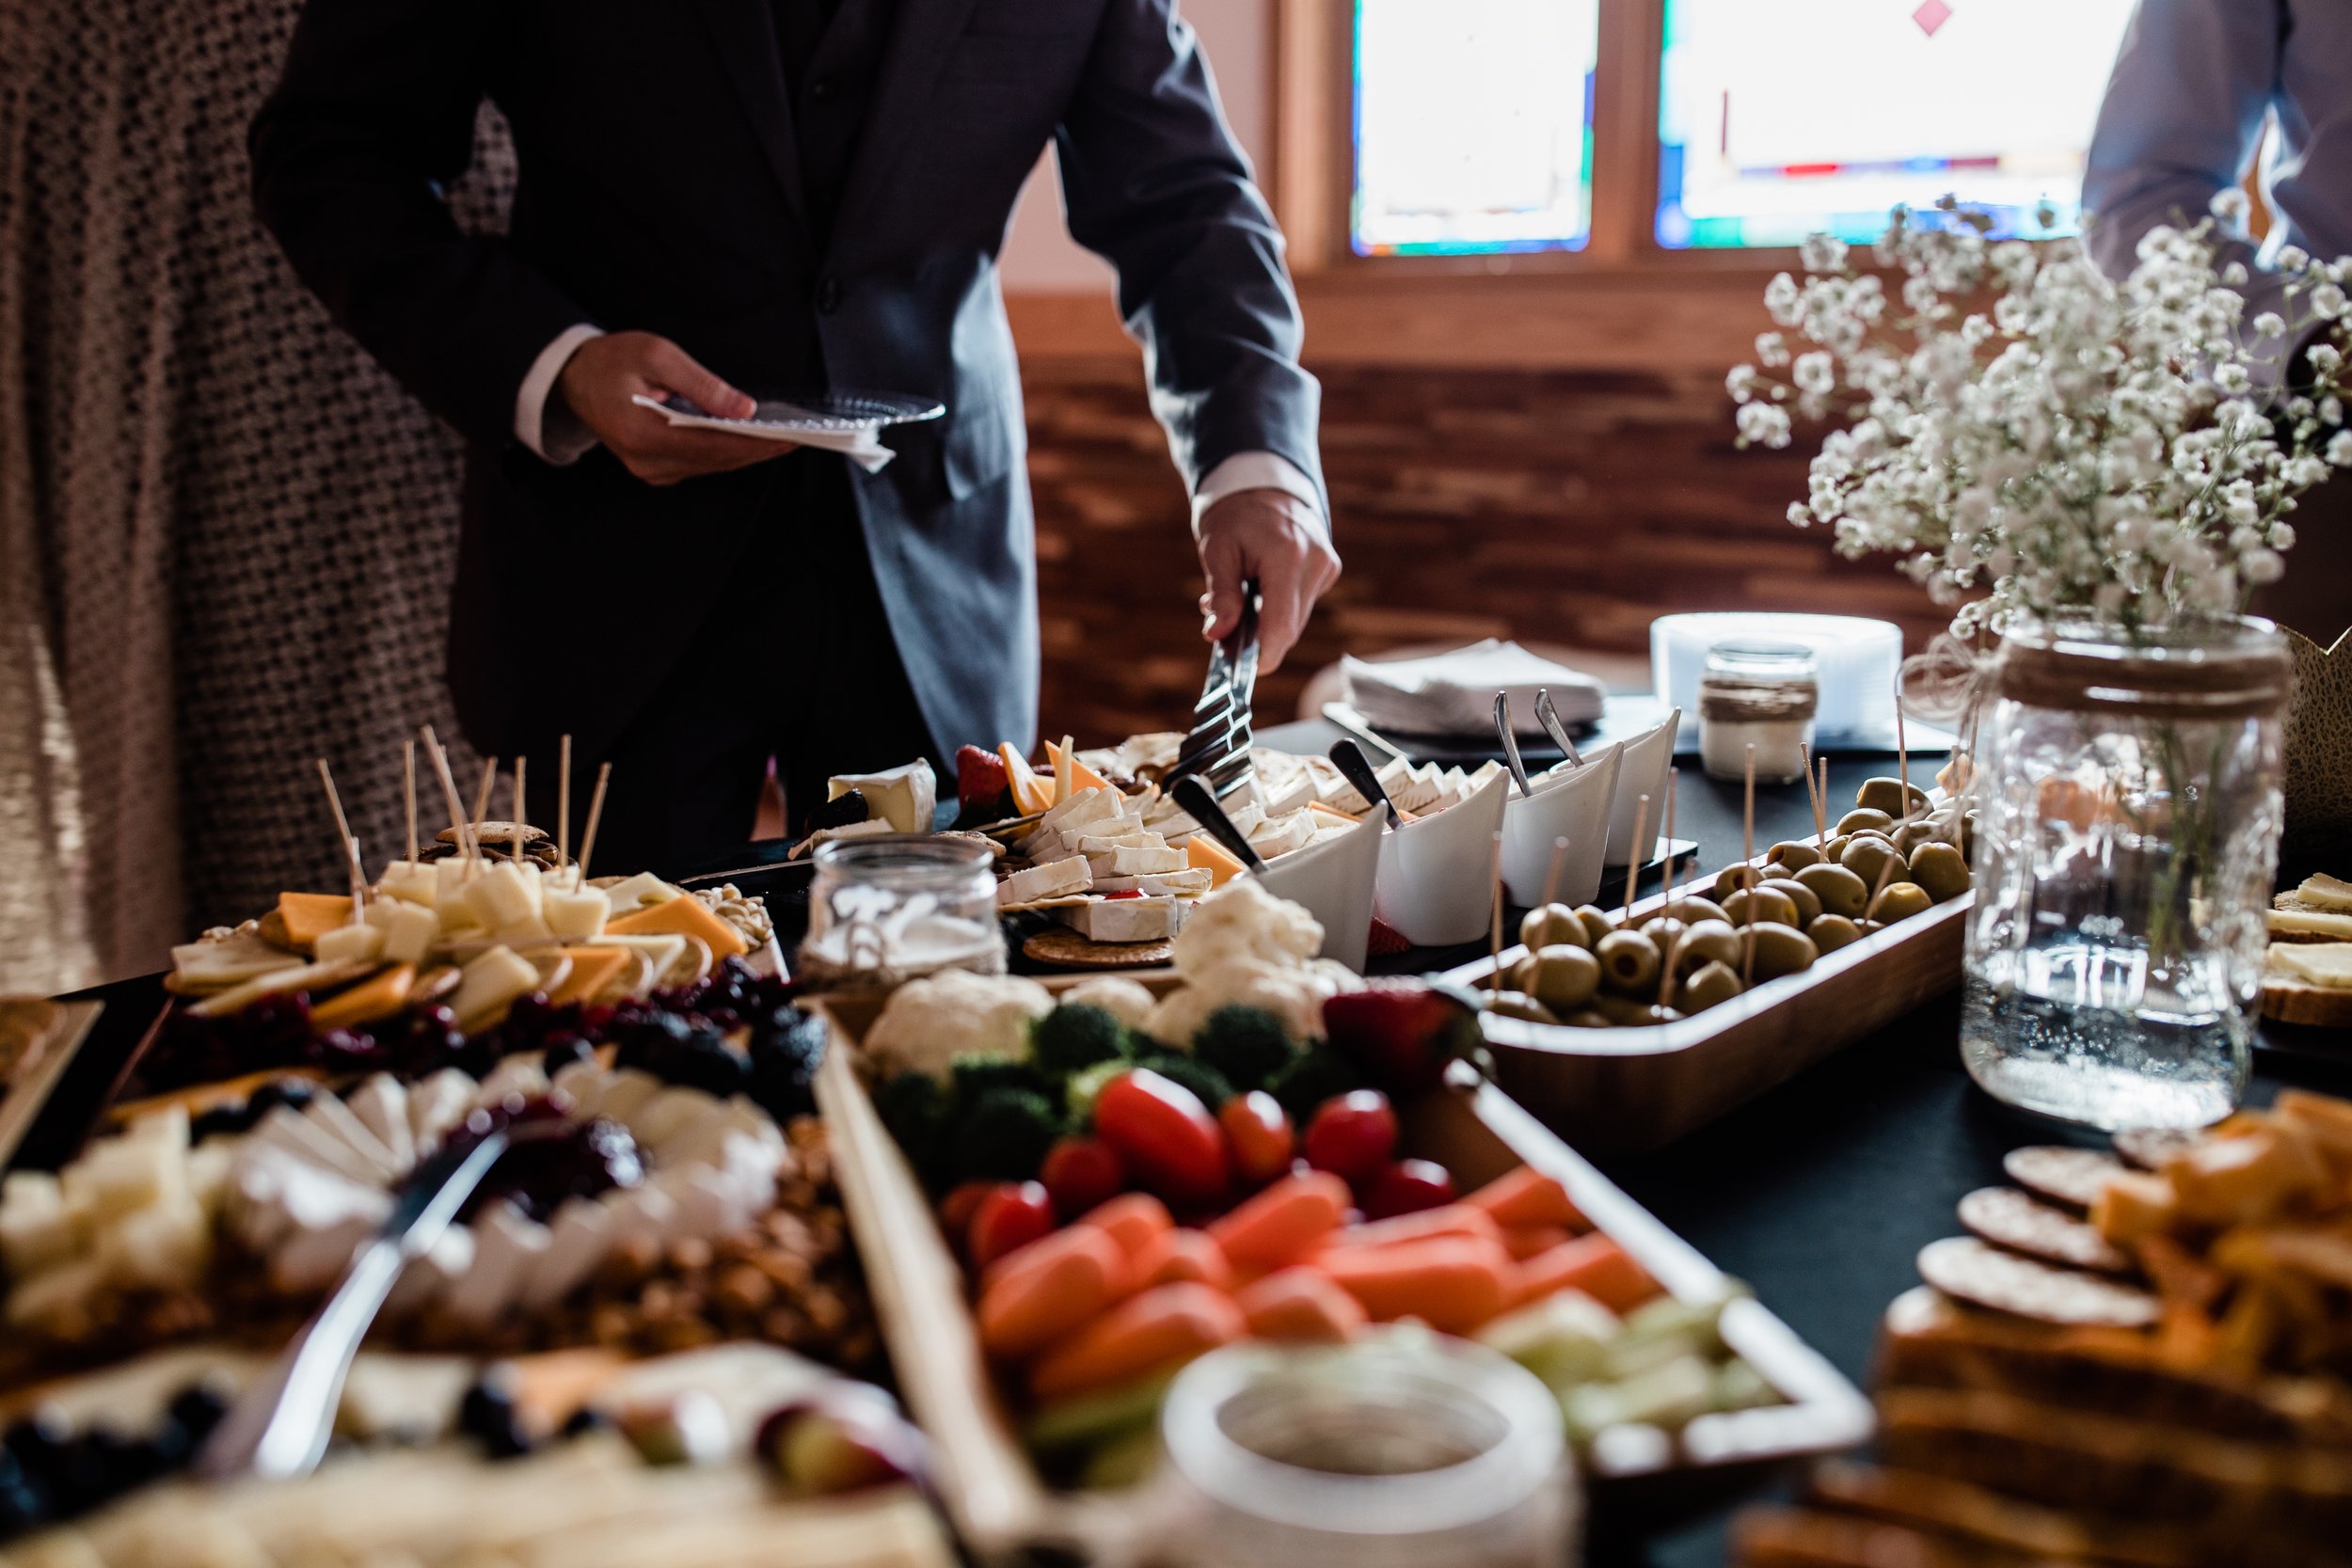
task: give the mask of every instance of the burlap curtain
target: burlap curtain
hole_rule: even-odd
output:
[[[460,465],[457,443],[330,324],[254,220],[246,195],[246,125],[275,78],[299,0],[0,0],[0,989],[42,990],[155,966],[199,926],[261,912],[283,887],[333,888],[342,880],[312,758],[327,756],[371,862],[399,850],[401,737],[423,721],[453,736],[441,664]],[[512,191],[512,150],[501,126],[485,112],[481,157],[453,199],[463,221],[495,227]]]

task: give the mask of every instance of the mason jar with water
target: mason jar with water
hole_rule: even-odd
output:
[[[2013,627],[1998,648],[1974,753],[1976,904],[1968,927],[1962,1053],[1970,1075],[1994,1096],[2017,1106],[2100,1129],[2205,1126],[2237,1105],[2249,1070],[2281,814],[2281,724],[2292,672],[2283,639],[2267,621],[2234,619],[2162,630],[2058,623]]]

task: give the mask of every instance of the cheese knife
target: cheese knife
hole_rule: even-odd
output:
[[[1171,791],[1172,800],[1252,872],[1262,873],[1268,869],[1267,863],[1235,824],[1208,787],[1198,777],[1179,778]]]
[[[1375,807],[1387,810],[1391,824],[1400,824],[1406,820],[1405,815],[1393,802],[1358,742],[1351,737],[1343,736],[1332,744],[1327,754],[1348,783]]]
[[[1494,721],[1510,773],[1523,798],[1533,796],[1528,773],[1517,741],[1508,690],[1497,690],[1494,703]]]
[[[1535,701],[1535,710],[1539,721],[1573,768],[1583,767],[1581,757],[1557,712],[1547,689],[1539,689]]]

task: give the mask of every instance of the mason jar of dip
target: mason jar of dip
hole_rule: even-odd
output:
[[[1006,948],[996,911],[993,858],[987,845],[951,836],[881,834],[834,840],[817,848],[807,931],[799,950],[797,977],[808,990],[887,990],[949,967],[997,974],[1006,971]]]
[[[1698,692],[1700,747],[1704,769],[1710,778],[1735,782],[1744,780],[1749,747],[1754,747],[1755,773],[1758,783],[1790,783],[1804,776],[1806,750],[1812,741],[1819,697],[1816,658],[1811,649],[1801,643],[1747,641],[1718,643],[1708,649]]]

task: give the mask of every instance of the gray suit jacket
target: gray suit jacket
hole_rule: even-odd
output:
[[[251,134],[257,207],[306,282],[383,364],[469,438],[472,451],[452,641],[452,681],[471,739],[508,753],[570,730],[593,756],[647,698],[755,527],[773,527],[774,465],[653,489],[599,450],[570,468],[548,466],[512,439],[515,396],[532,360],[560,332],[581,322],[660,332],[748,391],[806,386],[819,365],[833,387],[930,394],[947,417],[891,433],[898,458],[853,487],[893,635],[939,750],[1033,736],[1038,658],[1023,402],[995,264],[1014,199],[1044,144],[1057,146],[1073,235],[1117,266],[1121,314],[1145,347],[1155,407],[1188,483],[1241,451],[1272,451],[1318,481],[1315,383],[1296,363],[1301,328],[1278,231],[1222,117],[1204,61],[1169,0],[903,0],[829,245],[814,244],[769,0],[309,0],[279,86]],[[512,124],[521,168],[509,236],[463,237],[451,223],[440,191],[470,157],[475,111],[486,95]],[[779,614],[825,614],[822,583],[779,583]],[[660,633],[583,640],[582,618],[612,628],[616,614]]]

